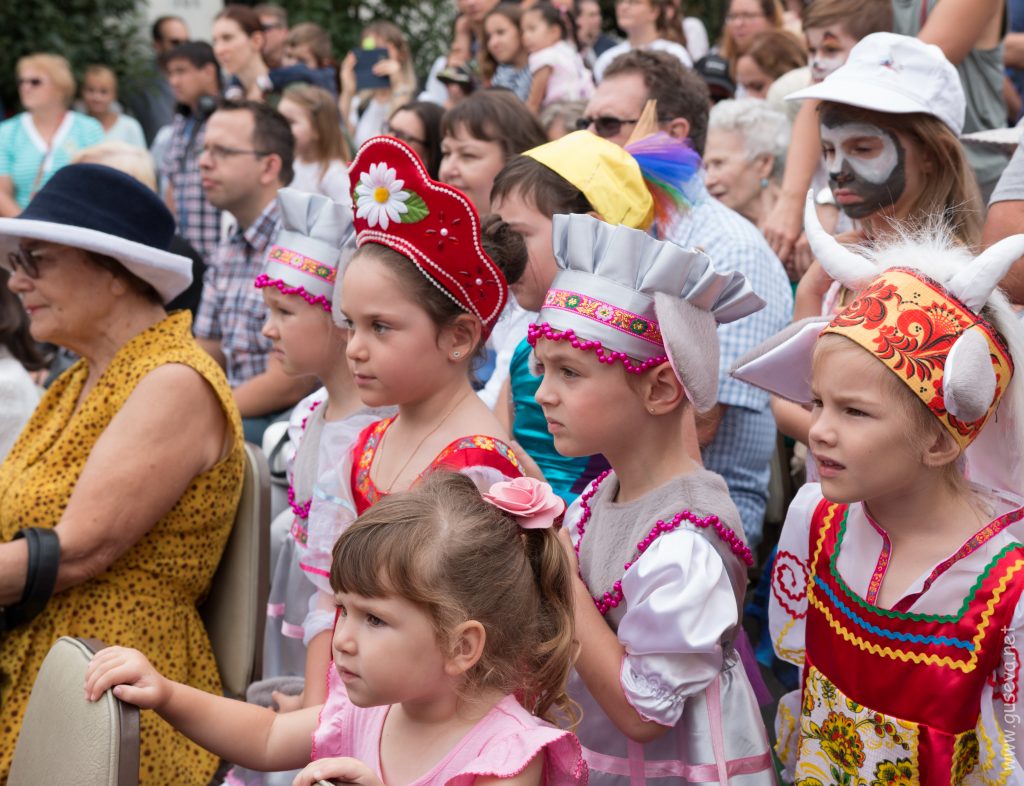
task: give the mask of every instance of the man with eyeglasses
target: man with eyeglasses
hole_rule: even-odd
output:
[[[270,356],[271,344],[261,333],[267,313],[261,292],[252,285],[280,228],[280,215],[276,197],[278,189],[292,180],[294,139],[288,121],[276,110],[260,102],[242,101],[222,103],[208,120],[198,160],[205,194],[214,206],[230,213],[236,223],[228,237],[221,242],[207,271],[194,331],[200,345],[223,365],[243,420],[246,439],[259,445],[263,430],[310,391],[312,380],[286,376],[277,358]]]
[[[204,141],[205,125],[220,92],[220,70],[211,46],[204,42],[186,42],[163,55],[162,62],[177,104],[177,109],[163,153],[157,159],[166,200],[178,223],[178,231],[202,256],[205,263],[210,265],[220,239],[221,211],[209,202],[203,189],[198,160]]]
[[[152,144],[159,130],[174,121],[175,100],[170,86],[162,68],[161,58],[172,49],[189,40],[189,30],[184,20],[176,16],[161,16],[154,21],[151,27],[152,48],[155,56],[149,68],[145,84],[138,90],[134,92],[128,106],[129,113],[135,117],[142,126],[147,145]]]
[[[710,196],[699,174],[687,189],[693,201],[686,213],[667,231],[667,238],[686,248],[700,248],[708,254],[719,272],[739,271],[768,305],[757,313],[718,328],[721,351],[718,403],[709,414],[698,419],[698,431],[705,467],[723,476],[740,513],[749,544],[754,547],[760,542],[767,500],[771,460],[777,436],[767,394],[731,378],[728,371],[741,356],[786,326],[792,317],[792,295],[785,269],[754,225]],[[695,149],[703,154],[710,106],[709,90],[701,77],[683,66],[673,55],[649,50],[633,50],[610,63],[580,122],[591,131],[624,146],[634,130],[648,99],[655,99],[660,130],[678,138],[689,138]]]

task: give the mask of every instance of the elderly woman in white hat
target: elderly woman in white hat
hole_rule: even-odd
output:
[[[173,217],[153,192],[127,175],[103,166],[79,163],[59,170],[17,219],[0,219],[0,262],[12,272],[9,284],[29,313],[33,338],[70,349],[81,358],[53,383],[0,468],[0,716],[0,781],[5,781],[20,721],[39,666],[53,641],[63,635],[92,637],[141,649],[171,675],[207,691],[220,692],[216,666],[196,605],[208,588],[230,530],[240,490],[244,462],[240,420],[222,371],[192,338],[189,312],[167,313],[163,306],[191,282],[191,262],[166,251],[174,232]],[[141,783],[207,784],[217,760],[172,731],[168,725],[149,712],[142,717]]]

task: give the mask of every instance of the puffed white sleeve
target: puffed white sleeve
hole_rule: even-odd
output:
[[[626,698],[643,718],[667,726],[674,726],[681,717],[686,699],[707,687],[721,670],[723,658],[721,640],[724,634],[738,624],[738,606],[734,590],[722,558],[705,537],[691,530],[679,529],[660,536],[626,572],[621,581],[627,608],[619,624],[617,633],[626,653],[621,666],[620,681]]]
[[[1021,704],[1020,682],[1021,652],[1024,648],[1024,597],[1018,603],[1011,621],[1004,634],[999,668],[983,688],[980,720],[976,730],[979,752],[978,766],[982,769],[982,777],[991,782],[1024,784],[1024,746],[1021,742],[1024,731],[1024,708]]]
[[[809,536],[811,519],[815,509],[823,498],[819,483],[807,483],[799,490],[787,512],[772,570],[769,606],[769,627],[774,649],[778,657],[802,668],[805,660],[805,638],[807,606],[807,586],[809,578]],[[783,769],[783,777],[786,782],[793,782],[799,740],[798,727],[801,703],[801,690],[797,689],[780,698],[776,719],[776,751]]]

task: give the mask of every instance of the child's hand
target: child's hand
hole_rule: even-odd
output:
[[[107,689],[112,688],[115,697],[144,709],[157,709],[165,703],[169,695],[169,683],[152,665],[144,655],[136,650],[119,647],[109,647],[102,650],[93,657],[86,671],[85,694],[89,701],[97,701]]]
[[[383,782],[378,778],[368,766],[353,758],[343,757],[320,759],[309,764],[294,778],[292,786],[315,786],[319,780],[332,783],[353,783],[362,786],[384,786]]]

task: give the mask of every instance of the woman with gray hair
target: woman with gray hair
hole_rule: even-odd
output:
[[[704,161],[707,172],[706,185],[710,193],[728,207],[738,212],[760,228],[762,222],[769,214],[777,198],[790,134],[790,123],[785,115],[768,107],[764,101],[756,99],[723,100],[711,108]]]

